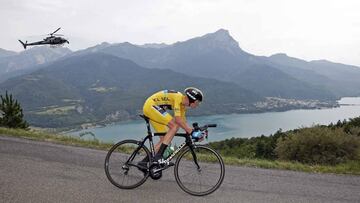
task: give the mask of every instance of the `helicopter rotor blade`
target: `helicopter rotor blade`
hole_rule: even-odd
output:
[[[65,36],[62,34],[52,34],[55,36]]]
[[[54,34],[62,28],[60,26],[59,28],[55,30],[55,31],[48,35],[53,35]]]
[[[34,40],[45,37],[46,36],[48,36],[48,34],[45,34],[41,35],[32,35],[22,36],[22,38],[25,38],[31,41],[32,40]]]

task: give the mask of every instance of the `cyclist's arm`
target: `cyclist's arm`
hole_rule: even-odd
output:
[[[179,125],[182,129],[184,129],[186,133],[190,134],[192,132],[192,128],[187,124],[181,116],[175,116],[175,123]]]
[[[185,113],[181,106],[182,98],[183,98],[182,94],[178,94],[175,98],[173,109],[174,113],[175,123],[179,125],[182,129],[184,129],[186,133],[190,134],[192,131],[192,129],[187,123],[183,117],[185,117]]]

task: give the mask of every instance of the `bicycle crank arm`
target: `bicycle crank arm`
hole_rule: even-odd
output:
[[[170,167],[175,165],[176,164],[170,163],[161,168],[155,169],[153,169],[153,173],[157,173],[164,170],[168,169]]]

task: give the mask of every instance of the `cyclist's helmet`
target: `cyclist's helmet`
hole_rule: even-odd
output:
[[[184,90],[184,91],[190,102],[191,103],[195,102],[196,101],[202,102],[203,100],[203,93],[198,89],[194,87],[189,87]]]

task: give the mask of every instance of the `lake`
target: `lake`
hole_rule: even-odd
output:
[[[352,118],[360,116],[360,97],[347,97],[339,100],[340,107],[336,108],[326,109],[298,110],[292,110],[284,112],[274,112],[247,114],[241,114],[219,115],[195,117],[188,117],[188,123],[197,122],[201,125],[214,123],[218,124],[218,128],[209,128],[209,141],[215,141],[222,140],[233,137],[238,137],[245,138],[264,135],[267,136],[274,133],[280,128],[284,131],[294,129],[301,127],[308,127],[317,124],[323,124],[327,125],[332,122],[335,123],[339,120]],[[94,133],[97,139],[106,142],[116,142],[125,139],[140,139],[145,137],[146,127],[144,120],[137,120],[135,121],[122,122],[102,127],[83,130],[70,133],[72,135],[77,136],[81,133],[86,132],[90,132]],[[85,135],[89,140],[93,137],[89,135]],[[180,142],[180,138],[174,141],[176,144]]]

